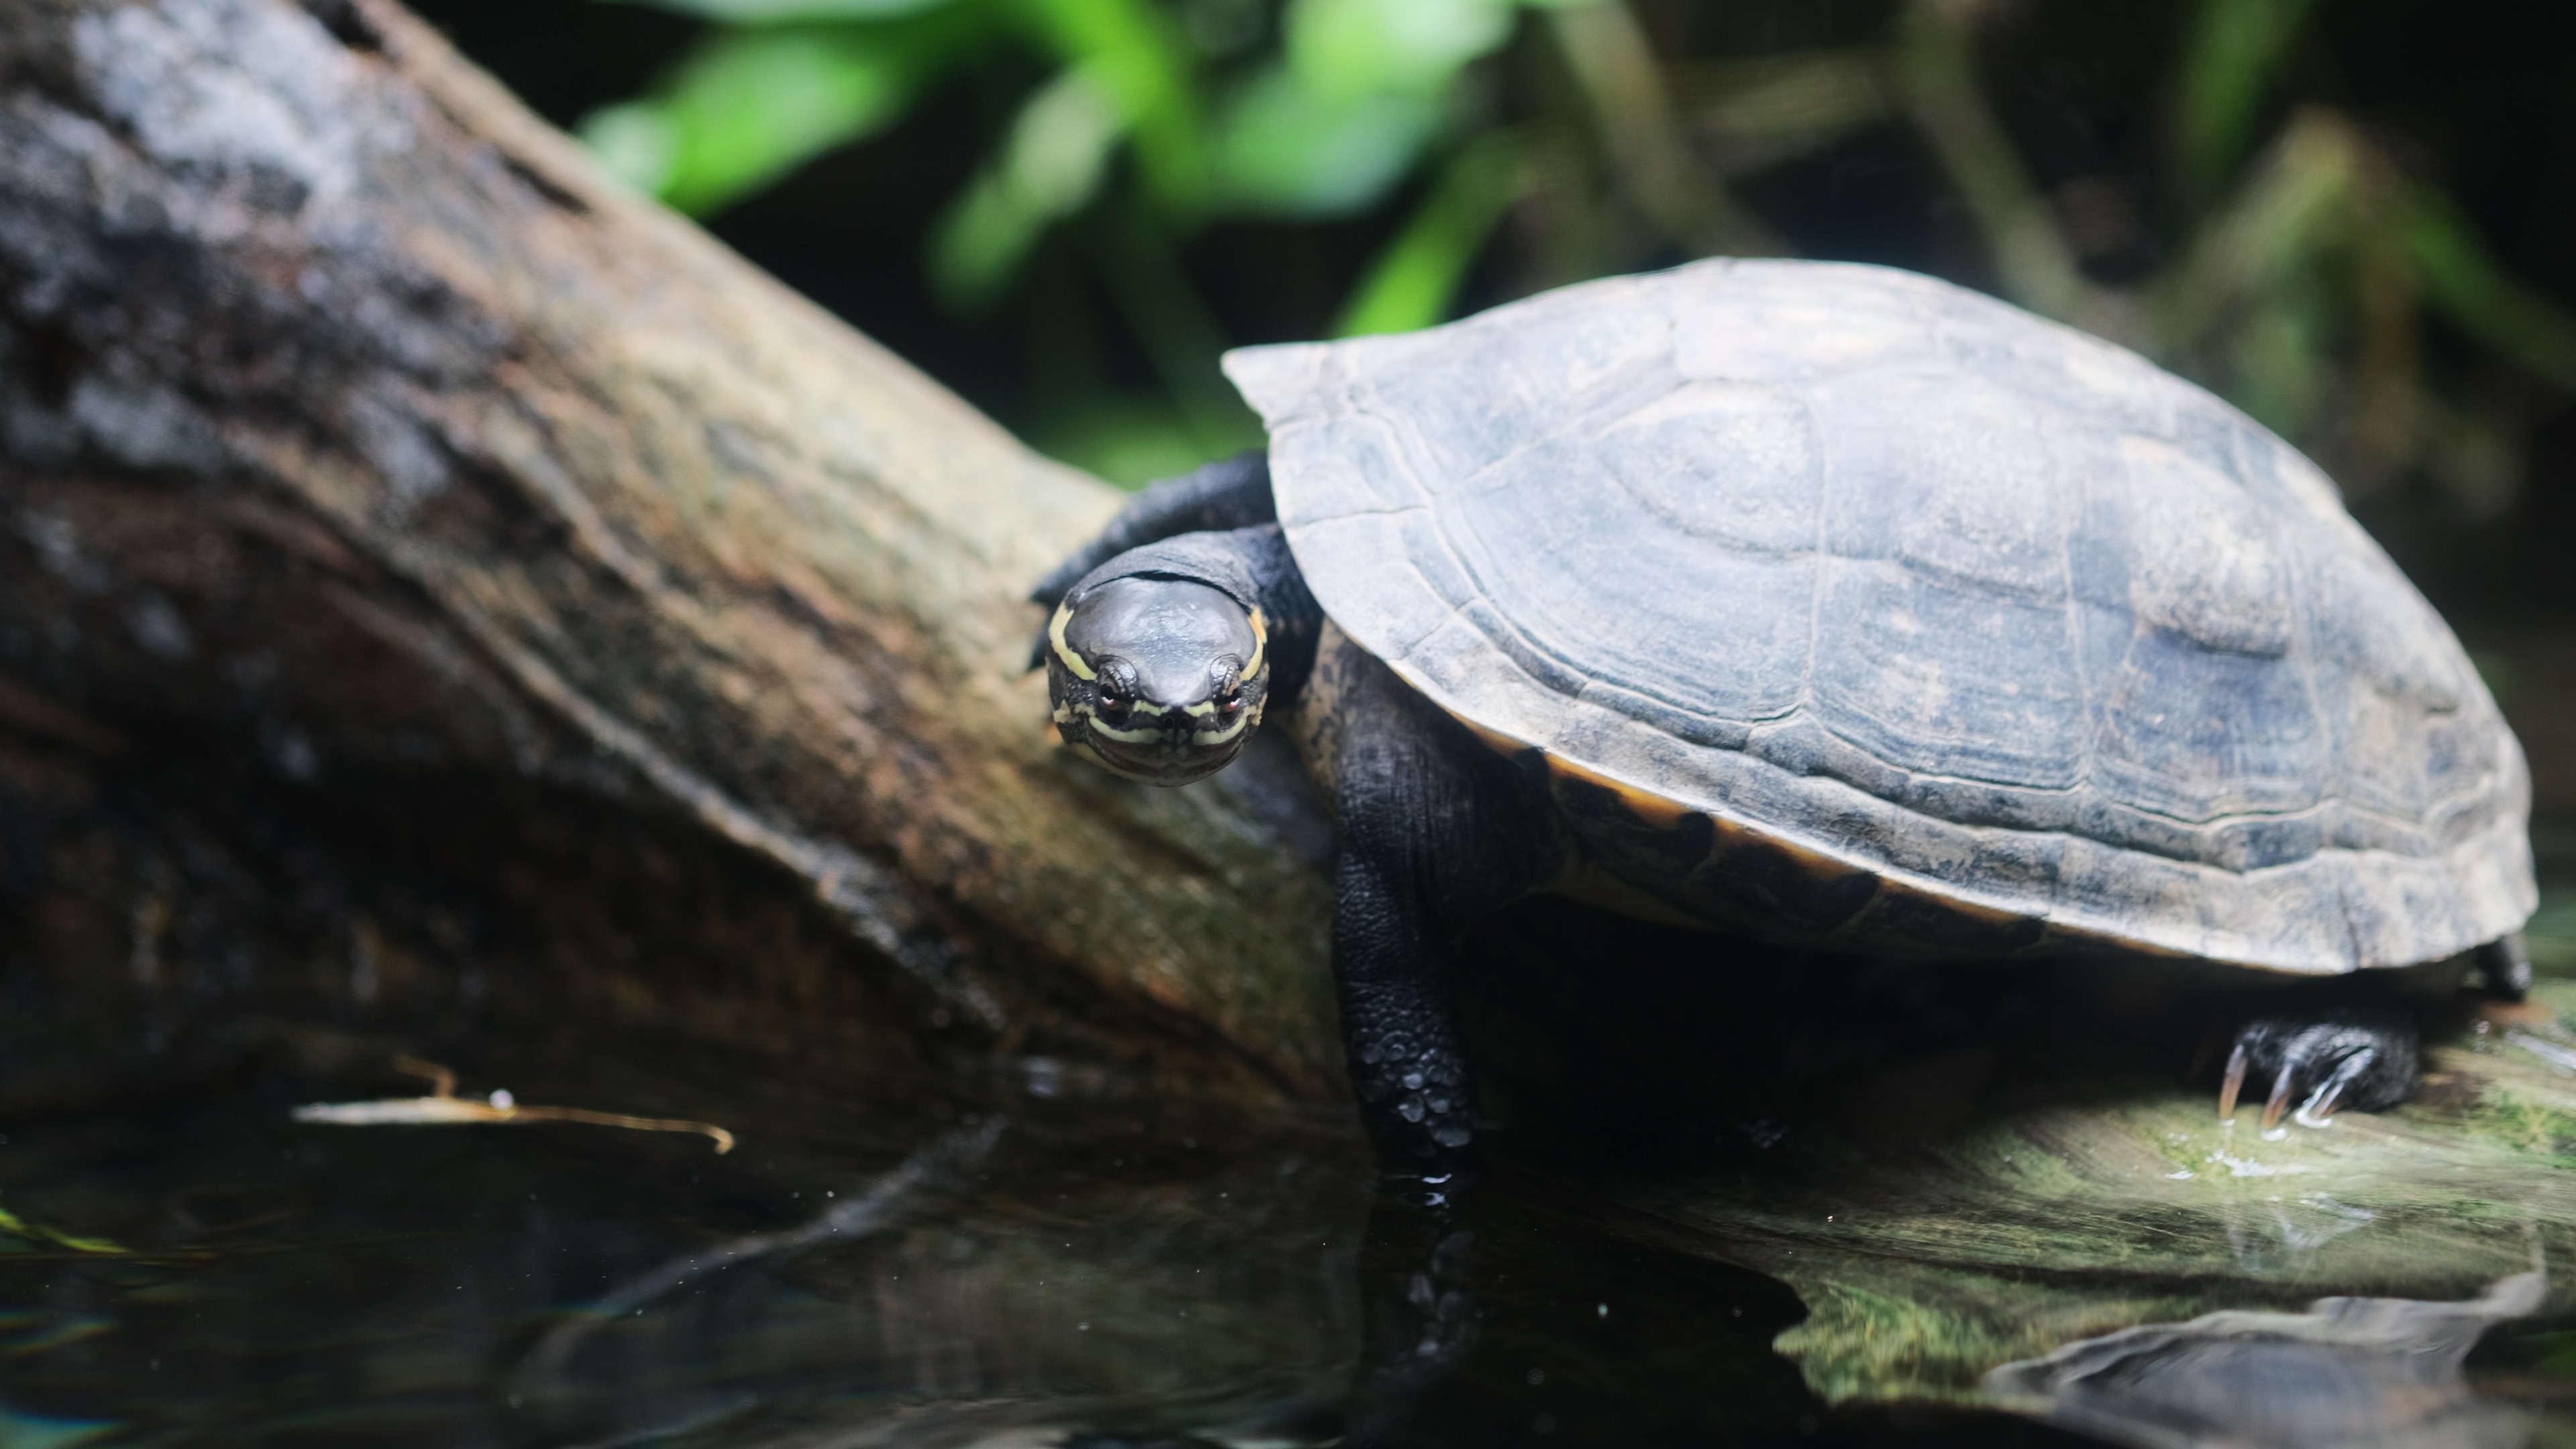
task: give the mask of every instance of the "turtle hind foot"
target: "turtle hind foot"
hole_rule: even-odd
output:
[[[2418,1027],[2410,1017],[2394,1011],[2344,1009],[2311,1013],[2260,1017],[2246,1023],[2236,1035],[2220,1091],[2219,1116],[2232,1123],[2240,1093],[2249,1080],[2267,1089],[2259,1130],[2268,1138],[2281,1130],[2280,1119],[2296,1100],[2292,1120],[2311,1128],[2329,1125],[2333,1113],[2348,1108],[2372,1112],[2403,1101],[2415,1091],[2418,1069]]]

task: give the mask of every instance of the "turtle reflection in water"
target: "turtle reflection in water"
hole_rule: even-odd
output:
[[[1466,1153],[1476,1115],[1448,985],[1451,944],[1465,925],[1525,894],[1552,889],[1641,915],[1860,953],[1984,959],[2132,954],[2318,976],[2476,956],[2490,989],[2517,996],[2529,977],[2516,934],[2535,904],[2524,758],[2458,643],[2301,454],[2229,406],[2123,350],[1941,282],[1878,267],[1724,260],[1571,287],[1415,335],[1237,350],[1225,368],[1268,425],[1270,450],[1148,489],[1036,591],[1053,611],[1039,642],[1061,738],[1127,778],[1176,786],[1223,768],[1275,708],[1340,821],[1333,961],[1362,1116],[1390,1168],[1438,1171]],[[2402,1100],[2415,1083],[2414,1021],[2353,1011],[2255,1021],[2237,1038],[2221,1112],[2251,1072],[2271,1123],[2294,1100],[2307,1121]]]
[[[2537,1311],[2545,1296],[2545,1277],[2537,1269],[2500,1280],[2478,1299],[2460,1302],[2344,1297],[2320,1299],[2305,1314],[2223,1311],[2178,1324],[2147,1324],[2065,1346],[2044,1358],[1999,1366],[1985,1377],[1994,1398],[2074,1429],[2138,1449],[2206,1449],[2210,1446],[2337,1446],[2343,1449],[2516,1449],[2532,1441],[2525,1415],[2473,1392],[2462,1364],[2487,1328]]]

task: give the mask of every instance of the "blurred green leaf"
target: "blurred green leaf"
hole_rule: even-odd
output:
[[[2428,186],[2414,191],[2402,222],[2403,239],[2423,278],[2425,290],[2436,307],[2465,331],[2529,371],[2565,390],[2576,392],[2576,320],[2510,276],[2493,258],[2467,217],[2448,197]]]
[[[1124,119],[1136,149],[1141,175],[1159,203],[1176,215],[1195,218],[1208,191],[1207,125],[1186,42],[1171,15],[1144,0],[1024,0],[1041,33],[1071,67],[1079,69]]]
[[[645,195],[659,195],[672,173],[679,144],[679,129],[663,108],[644,101],[609,105],[592,112],[578,124],[579,137],[609,173]]]
[[[1047,226],[1083,207],[1094,195],[1126,121],[1115,104],[1081,70],[1068,70],[1043,87],[1022,106],[997,160],[978,175],[933,231],[929,264],[934,285],[951,305],[969,309],[985,305],[1007,284]]]
[[[1363,276],[1335,329],[1338,336],[1412,331],[1447,320],[1461,282],[1519,190],[1521,159],[1518,146],[1507,136],[1488,136],[1454,157],[1408,223]]]
[[[2324,346],[2315,299],[2294,294],[2267,297],[2233,330],[2228,351],[2231,397],[2245,412],[2285,436],[2299,437],[2313,418],[2325,384]]]
[[[1223,200],[1232,209],[1279,216],[1317,218],[1347,215],[1371,206],[1408,173],[1442,120],[1440,97],[1435,93],[1379,91],[1332,101],[1308,88],[1287,68],[1274,66],[1253,76],[1230,97],[1219,133],[1218,158]]]
[[[2363,165],[2360,139],[2341,115],[2308,109],[2295,116],[2221,210],[2200,228],[2184,263],[2163,282],[2166,351],[2194,345],[2225,324],[2259,307],[2261,297],[2299,283],[2315,270],[2320,252],[2350,236]]]
[[[1351,214],[1376,204],[1412,170],[1447,118],[1449,101],[1461,70],[1509,38],[1518,0],[1291,0],[1282,18],[1284,60],[1249,75],[1228,97],[1219,131],[1217,156],[1222,200],[1233,209],[1285,217],[1324,218]]]
[[[2200,0],[2192,19],[2179,72],[2173,121],[2176,181],[2187,204],[2197,211],[2216,197],[2250,146],[2256,116],[2299,36],[2315,0]]]
[[[777,179],[804,161],[891,124],[922,89],[947,69],[972,33],[972,10],[961,7],[890,25],[799,25],[720,32],[687,58],[655,94],[594,112],[578,129],[612,174],[690,214],[709,214]]]
[[[1512,0],[1291,0],[1283,22],[1287,62],[1298,84],[1324,103],[1347,103],[1377,92],[1435,93],[1444,88],[1463,66],[1497,47],[1509,34],[1516,6]]]

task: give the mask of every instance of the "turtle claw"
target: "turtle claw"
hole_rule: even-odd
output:
[[[2346,1057],[2295,1113],[2294,1120],[2304,1127],[2317,1128],[2327,1126],[2343,1095],[2376,1064],[2377,1048],[2365,1048]]]
[[[2266,1102],[2260,1125],[2260,1131],[2267,1136],[2274,1131],[2288,1099],[2294,1080],[2294,1067],[2285,1060],[2276,1074],[2271,1092]]]
[[[2376,1110],[2402,1101],[2415,1090],[2417,1067],[2417,1033],[2412,1021],[2394,1013],[2339,1011],[2316,1015],[2257,1018],[2238,1031],[2221,1089],[2220,1116],[2230,1121],[2248,1071],[2269,1070],[2273,1079],[2258,1129],[2268,1138],[2278,1131],[2285,1112],[2302,1127],[2325,1128],[2339,1109]],[[2291,1113],[2289,1104],[2304,1090],[2306,1099]]]
[[[2221,1086],[2218,1114],[2222,1123],[2232,1123],[2236,1106],[2248,1065],[2248,1048],[2240,1039],[2232,1050]]]

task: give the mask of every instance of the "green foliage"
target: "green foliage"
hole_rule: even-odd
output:
[[[2260,110],[2299,39],[2315,0],[2198,0],[2181,60],[2172,124],[2177,188],[2184,203],[2203,208],[2218,196],[2244,158]]]
[[[1068,69],[1040,88],[1019,110],[1000,154],[977,175],[938,224],[928,259],[933,281],[953,304],[969,308],[985,305],[1011,280],[1045,228],[1087,207],[1098,190],[1113,150],[1130,124],[1121,107],[1084,70]]]
[[[1367,91],[1337,96],[1305,86],[1288,66],[1274,66],[1251,78],[1228,98],[1219,146],[1229,200],[1244,211],[1272,216],[1322,218],[1344,215],[1366,208],[1400,179],[1440,124],[1439,95],[1424,92]]]
[[[653,95],[593,112],[580,127],[582,137],[620,179],[693,214],[707,215],[772,183],[814,156],[872,134],[899,119],[914,100],[980,41],[988,27],[966,6],[948,5],[926,14],[866,25],[798,17],[719,31],[679,67]],[[766,0],[713,0],[718,10],[758,12]]]
[[[1145,0],[1025,0],[1027,12],[1066,67],[1081,74],[1126,122],[1142,183],[1163,210],[1187,218],[1202,206],[1208,186],[1204,110],[1183,38],[1164,11]]]
[[[1522,166],[1519,148],[1510,135],[1498,133],[1466,147],[1448,162],[1440,179],[1400,233],[1361,280],[1335,329],[1342,336],[1410,331],[1442,322],[1468,268],[1518,191]]]
[[[705,41],[645,95],[594,113],[581,131],[617,174],[694,215],[717,213],[823,152],[885,130],[930,93],[964,75],[1015,88],[1018,100],[995,114],[984,156],[931,225],[922,266],[936,296],[964,315],[1011,305],[1042,315],[1029,268],[1043,254],[1074,259],[1041,285],[1096,287],[1152,365],[1162,397],[1131,395],[1098,378],[1097,355],[1059,365],[1048,418],[1032,420],[1040,443],[1124,480],[1258,441],[1258,430],[1215,370],[1228,337],[1179,260],[1213,223],[1242,219],[1299,227],[1382,214],[1391,238],[1351,279],[1334,324],[1340,334],[1405,330],[1445,320],[1508,217],[1511,287],[1525,290],[1691,255],[1790,250],[1731,185],[1869,127],[1911,127],[1984,240],[1999,289],[2021,304],[2113,337],[2206,382],[2314,453],[2352,490],[2427,476],[2472,512],[2501,506],[2519,482],[2519,417],[2426,366],[2422,333],[2439,324],[2525,375],[2576,392],[2576,323],[2505,272],[2449,197],[2409,173],[2363,125],[2297,96],[2316,0],[2197,0],[2180,29],[2166,86],[2164,167],[2147,216],[2159,267],[2110,285],[2088,272],[2085,177],[2050,192],[1996,111],[1978,58],[2003,7],[1962,0],[1909,0],[1874,44],[1712,65],[1659,55],[1624,0],[651,0],[718,22]]]
[[[2569,392],[2576,392],[2576,321],[2504,272],[2485,248],[2473,224],[2448,197],[2427,186],[2410,189],[2396,228],[2434,306],[2462,329],[2513,362]]]

